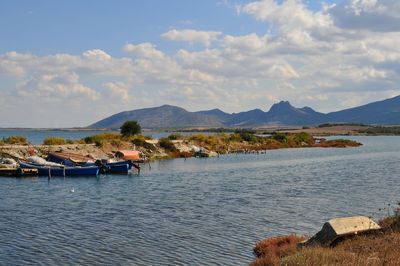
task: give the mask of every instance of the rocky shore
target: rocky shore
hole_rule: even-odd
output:
[[[60,152],[58,151],[70,152],[91,157],[95,159],[104,159],[113,158],[118,150],[138,150],[148,160],[152,160],[185,157],[210,157],[233,153],[263,153],[272,149],[321,147],[325,148],[334,147],[334,148],[357,147],[363,144],[354,141],[342,139],[332,140],[328,140],[321,138],[316,138],[309,134],[304,132],[296,133],[276,133],[269,136],[257,136],[251,132],[244,131],[231,134],[220,134],[210,135],[198,134],[187,136],[176,134],[172,134],[166,138],[156,139],[152,139],[141,135],[128,137],[124,137],[116,133],[107,133],[91,136],[77,141],[73,141],[56,138],[49,138],[44,141],[47,145],[27,145],[25,137],[11,137],[0,142],[0,157],[22,160],[33,154],[44,157],[50,152]]]

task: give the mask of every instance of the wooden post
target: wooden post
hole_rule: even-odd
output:
[[[49,165],[48,172],[48,178],[50,181],[51,177],[51,168]]]

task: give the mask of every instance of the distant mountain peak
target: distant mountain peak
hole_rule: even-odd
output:
[[[272,105],[269,111],[271,113],[281,112],[297,110],[296,108],[291,105],[289,101],[281,101],[278,103],[276,103]]]
[[[132,120],[136,120],[145,128],[178,128],[202,126],[203,127],[254,127],[273,124],[288,125],[315,125],[323,123],[353,123],[378,124],[400,124],[400,95],[395,97],[340,111],[326,114],[318,112],[309,107],[297,108],[291,105],[289,101],[281,101],[272,105],[268,112],[264,112],[259,109],[255,109],[243,112],[229,114],[224,112],[217,108],[209,110],[194,112],[188,111],[180,107],[166,104],[158,107],[146,108],[123,112],[110,116],[91,125],[92,128],[119,128],[125,121]]]
[[[311,114],[317,113],[322,114],[316,111],[312,108],[307,106],[304,107],[299,109],[300,110],[306,113]]]

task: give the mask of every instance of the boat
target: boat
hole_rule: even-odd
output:
[[[48,177],[55,176],[97,176],[99,173],[100,169],[99,167],[94,165],[90,166],[77,166],[73,167],[67,166],[46,166],[34,163],[20,162],[20,168],[23,169],[37,169],[38,171],[38,175],[41,176],[50,176]]]
[[[130,157],[124,158],[119,157],[124,160],[117,161],[103,160],[97,160],[93,163],[93,159],[85,156],[68,152],[56,152],[48,153],[47,159],[48,161],[58,163],[67,166],[96,166],[100,167],[100,173],[105,174],[127,174],[132,168],[133,165],[137,170],[141,169],[137,163],[142,162],[140,158],[139,152],[135,151],[130,151]]]
[[[38,174],[38,170],[36,169],[31,169],[13,168],[0,168],[0,176],[9,177],[22,177],[33,176],[37,176]]]
[[[67,152],[49,152],[46,159],[48,161],[57,163],[62,164],[66,166],[73,166],[82,165],[80,166],[87,165],[94,165],[94,161],[92,158],[85,156],[73,153]]]
[[[118,161],[114,162],[109,162],[104,164],[105,170],[106,168],[106,173],[113,174],[126,174],[132,169],[132,165],[131,162],[127,161]]]

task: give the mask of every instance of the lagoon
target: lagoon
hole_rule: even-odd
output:
[[[253,258],[252,249],[255,242],[269,236],[294,233],[303,234],[313,234],[330,218],[354,215],[365,215],[379,218],[393,211],[399,201],[400,151],[400,137],[347,137],[364,143],[362,147],[345,149],[321,148],[286,149],[269,151],[265,154],[230,155],[206,159],[191,158],[160,161],[144,166],[140,175],[120,176],[101,176],[97,178],[55,178],[49,181],[45,178],[30,178],[24,179],[0,178],[0,264],[89,264],[108,265],[112,264],[135,265],[247,265]]]

